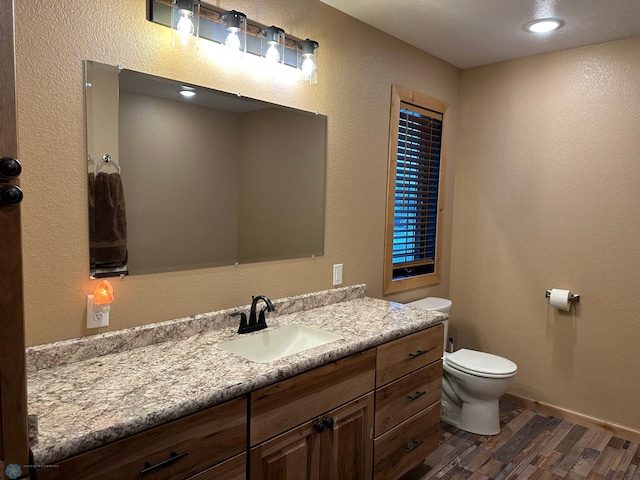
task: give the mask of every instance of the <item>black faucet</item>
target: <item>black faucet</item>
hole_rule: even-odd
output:
[[[249,319],[248,321],[245,313],[238,313],[241,317],[240,325],[238,331],[239,334],[247,333],[256,331],[267,328],[265,316],[265,312],[272,312],[276,310],[276,308],[267,296],[259,295],[261,296],[253,296]],[[266,304],[257,315],[257,304],[261,299]],[[232,315],[239,315],[236,313]]]

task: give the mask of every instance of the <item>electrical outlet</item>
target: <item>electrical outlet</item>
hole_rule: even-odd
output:
[[[341,285],[343,281],[343,264],[334,264],[333,267],[333,285],[335,286],[337,285]]]
[[[109,325],[109,306],[105,306],[97,305],[93,302],[93,295],[87,295],[87,328],[96,328],[105,327]]]

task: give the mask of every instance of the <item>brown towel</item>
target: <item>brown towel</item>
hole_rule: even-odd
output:
[[[124,193],[120,173],[108,174],[104,172],[100,172],[95,175],[89,173],[89,203],[90,259],[92,268],[117,268],[127,265],[127,228]]]

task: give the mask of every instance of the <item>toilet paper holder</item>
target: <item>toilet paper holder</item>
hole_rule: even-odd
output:
[[[571,304],[575,303],[579,303],[580,299],[580,294],[573,294],[569,297],[569,301]],[[549,298],[551,295],[551,290],[546,290],[545,297],[545,298]]]

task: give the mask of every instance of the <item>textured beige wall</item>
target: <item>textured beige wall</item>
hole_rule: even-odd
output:
[[[96,284],[87,275],[88,254],[85,125],[82,61],[88,59],[197,84],[328,115],[327,201],[326,206],[325,254],[322,258],[275,262],[131,277],[114,281],[116,301],[111,311],[111,330],[249,303],[251,294],[265,294],[273,298],[331,288],[332,263],[344,263],[344,284],[367,283],[369,295],[381,297],[390,87],[393,82],[457,105],[461,71],[359,22],[315,0],[217,1],[219,8],[240,10],[257,23],[280,25],[296,37],[316,39],[320,44],[319,84],[313,86],[272,81],[209,58],[205,49],[187,53],[169,47],[170,31],[145,20],[145,0],[97,0],[93,2],[50,0],[43,2],[16,2],[16,30],[19,149],[25,172],[20,179],[26,195],[22,207],[27,344],[31,345],[94,333],[85,330],[86,297]],[[443,243],[443,280],[439,286],[392,297],[398,299],[413,299],[426,294],[448,295],[449,267],[457,114],[452,116]]]
[[[463,71],[461,94],[461,123],[456,180],[451,279],[452,319],[458,347],[466,346],[500,354],[514,360],[519,366],[512,392],[640,430],[640,384],[636,368],[640,363],[640,273],[640,214],[637,206],[640,181],[640,37],[631,39],[507,62]],[[565,288],[582,294],[580,304],[569,313],[552,309],[543,294],[549,288]]]

